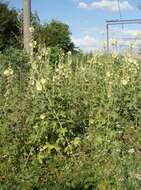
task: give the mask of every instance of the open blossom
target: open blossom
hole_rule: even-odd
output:
[[[111,76],[109,71],[108,73],[107,71],[106,76],[109,77]]]
[[[29,30],[32,34],[34,31],[34,27],[31,26],[29,29]]]
[[[136,44],[136,42],[134,41],[130,43],[130,47],[133,48],[135,48]]]
[[[46,82],[47,81],[43,78],[40,80],[41,84],[45,84]]]
[[[34,46],[34,45],[31,41],[29,44],[30,48],[33,48]]]
[[[40,117],[40,119],[44,120],[45,118],[45,114],[41,114]]]
[[[68,54],[69,56],[72,55],[71,51],[68,51]]]
[[[40,55],[38,55],[38,59],[41,60],[42,58],[42,56]]]
[[[135,177],[139,180],[141,180],[141,174],[135,174]]]
[[[117,41],[118,40],[114,39],[112,41],[112,46],[117,46]]]
[[[38,125],[33,126],[34,129],[37,129],[38,127]]]
[[[137,36],[140,37],[141,36],[141,32],[137,32]]]
[[[10,68],[9,68],[4,71],[4,75],[7,76],[13,75],[13,70]]]
[[[36,85],[37,91],[41,91],[42,90],[42,86],[40,82],[38,81],[37,80]]]
[[[128,81],[124,79],[123,78],[122,83],[123,85],[127,85]]]
[[[128,153],[132,154],[136,151],[132,148],[128,150]]]
[[[121,80],[122,85],[127,85],[129,81],[129,76],[126,77]]]

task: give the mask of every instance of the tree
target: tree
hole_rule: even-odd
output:
[[[2,1],[0,1],[0,51],[4,51],[6,49],[12,46],[12,47],[16,47],[20,45],[19,39],[20,33],[19,25],[18,14],[16,10],[14,9],[10,9],[8,6],[8,4]]]
[[[62,49],[66,52],[75,50],[74,49],[74,45],[72,41],[71,40],[71,36],[70,38],[71,33],[68,25],[61,22],[60,21],[52,20],[51,22],[44,25],[42,31],[42,42],[48,47],[57,47]]]
[[[29,29],[31,25],[31,0],[23,0],[23,25],[24,31],[23,29],[24,35],[24,48],[27,53],[29,53],[30,49],[30,46],[31,34],[29,30]]]

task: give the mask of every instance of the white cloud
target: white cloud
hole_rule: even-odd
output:
[[[138,33],[141,31],[138,29],[122,29],[115,27],[116,28],[112,28],[110,31],[110,35],[116,38],[137,38],[138,37]]]
[[[80,2],[79,4],[79,8],[85,9],[89,8],[88,4],[83,2]]]
[[[92,51],[96,49],[97,49],[97,41],[94,37],[87,35],[86,36],[80,37],[72,37],[72,41],[73,41],[75,45],[86,52]]]
[[[106,31],[102,28],[94,27],[90,27],[88,28],[83,28],[81,29],[83,36],[81,37],[77,37],[73,36],[72,39],[72,40],[77,48],[78,47],[85,52],[89,52],[94,51],[99,49],[100,51],[103,46],[103,43],[106,39]],[[141,37],[137,37],[137,35],[140,31],[139,29],[127,28],[123,30],[122,28],[115,27],[110,29],[109,37],[110,47],[114,38],[115,39],[118,41],[118,49],[124,50],[128,50],[126,49],[129,48],[130,43],[137,39],[137,46],[141,46]],[[92,36],[95,34],[95,37]]]
[[[95,1],[91,3],[79,2],[79,8],[86,9],[102,9],[109,10],[115,12],[119,11],[118,3],[117,0],[112,0],[114,1],[108,0],[103,0],[99,1],[95,2]],[[129,3],[127,0],[120,2],[120,7],[121,11],[133,10],[133,8]]]

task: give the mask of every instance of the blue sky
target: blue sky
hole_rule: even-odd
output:
[[[100,45],[105,38],[105,20],[117,19],[121,18],[118,9],[118,0],[32,0],[32,12],[37,11],[42,23],[46,22],[52,19],[57,19],[63,22],[68,24],[72,33],[72,39],[76,45],[85,51],[92,51],[100,47]],[[120,0],[120,7],[122,15],[122,19],[128,19],[141,18],[141,10],[139,10],[137,6],[140,2],[141,5],[141,0]],[[123,42],[123,38],[127,37],[134,37],[137,32],[141,30],[141,25],[137,25],[127,26],[127,25],[122,28],[121,26],[117,27],[112,27],[110,31],[110,35],[111,39],[114,38],[118,39],[122,43],[126,43],[128,42]],[[14,7],[18,9],[22,8],[22,0],[9,0],[10,7]]]

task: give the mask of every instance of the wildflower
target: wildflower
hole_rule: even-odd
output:
[[[4,71],[4,75],[7,76],[13,75],[13,70],[10,68],[9,68]]]
[[[112,41],[112,46],[117,46],[117,41],[118,40],[114,39]]]
[[[122,134],[124,132],[120,130],[119,132],[118,130],[118,134]]]
[[[68,55],[71,56],[72,55],[71,51],[68,51]]]
[[[38,127],[38,125],[33,126],[34,129],[37,129]]]
[[[127,85],[128,81],[124,79],[123,78],[122,83],[123,85]]]
[[[123,81],[121,81],[123,85],[127,85],[129,81],[129,76],[126,76],[126,77],[121,80]]]
[[[29,30],[32,34],[34,31],[34,27],[30,27]]]
[[[115,53],[113,53],[112,56],[114,59],[117,58],[118,55]]]
[[[80,70],[85,71],[85,68],[83,67],[80,68],[82,69]]]
[[[30,49],[31,48],[35,47],[34,46],[34,45],[31,41],[29,44]]]
[[[53,82],[55,82],[57,77],[55,76],[53,76]]]
[[[44,120],[45,118],[45,114],[41,114],[40,117],[41,120]]]
[[[47,81],[43,78],[40,80],[41,84],[45,84],[46,82]]]
[[[33,79],[31,82],[31,85],[34,85],[35,83],[35,81]]]
[[[141,174],[135,174],[135,177],[139,180],[141,180]]]
[[[129,58],[128,61],[129,63],[133,63],[133,59],[131,58]]]
[[[37,45],[37,41],[33,41],[34,45],[36,46]]]
[[[135,48],[136,43],[135,42],[131,42],[130,44],[130,48],[133,48],[131,49]]]
[[[141,36],[141,32],[137,32],[137,36],[140,37]]]
[[[39,153],[40,152],[44,151],[44,148],[40,147],[39,149]]]
[[[32,69],[36,70],[37,68],[37,66],[35,62],[34,61],[31,65],[32,67]]]
[[[40,61],[42,58],[42,56],[39,55],[38,58]]]
[[[108,73],[107,71],[106,76],[109,77],[111,76],[109,71]]]
[[[42,86],[40,82],[38,81],[37,80],[36,85],[37,91],[41,91],[42,90]]]
[[[128,153],[132,154],[136,151],[132,148],[128,150]]]

